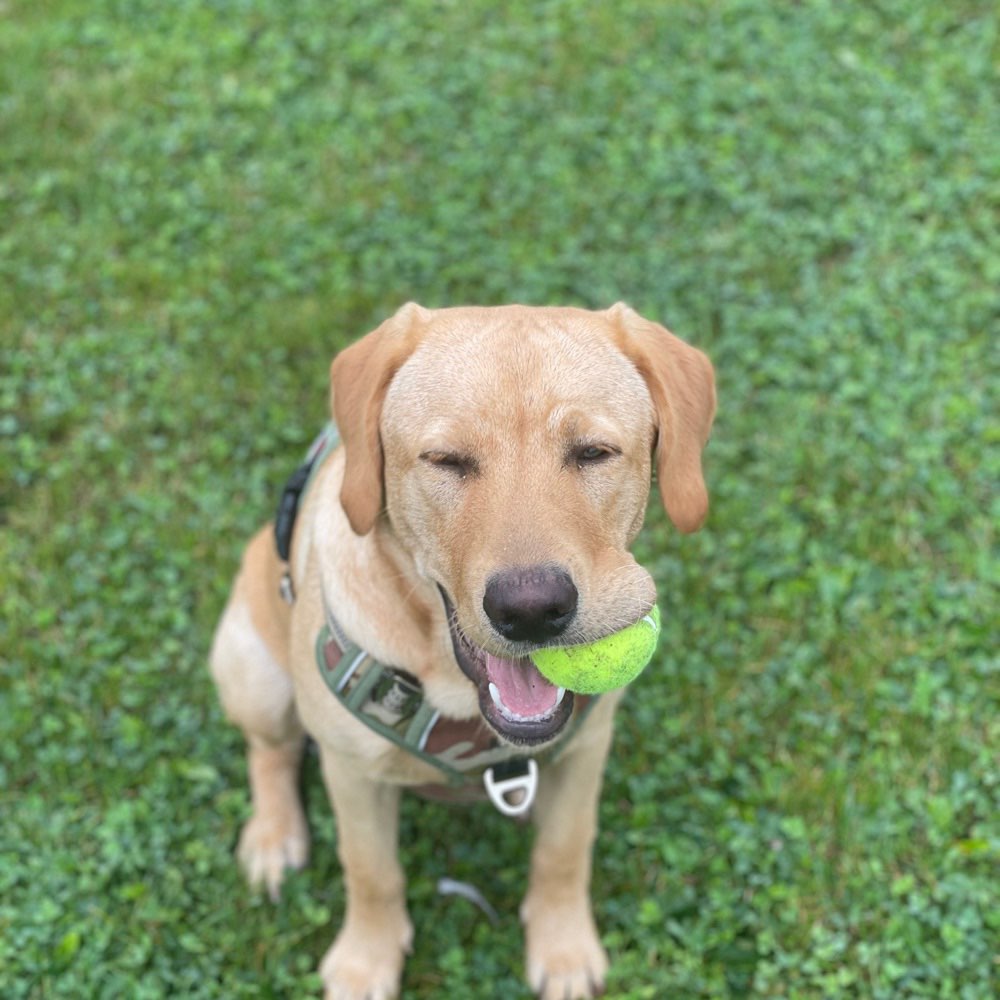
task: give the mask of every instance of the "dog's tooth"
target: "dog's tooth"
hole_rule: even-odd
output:
[[[556,709],[560,705],[566,693],[566,687],[559,687],[557,691],[557,695],[555,705]]]
[[[488,686],[490,695],[496,707],[502,711],[504,711],[505,707],[501,699],[497,685],[491,681]]]

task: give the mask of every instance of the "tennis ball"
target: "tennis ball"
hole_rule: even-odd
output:
[[[637,676],[649,662],[655,650],[660,630],[660,612],[655,604],[650,612],[636,623],[591,644],[544,648],[530,654],[530,658],[542,675],[552,683],[581,694],[597,694],[623,687]]]

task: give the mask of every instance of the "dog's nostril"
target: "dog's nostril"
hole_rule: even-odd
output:
[[[542,566],[509,570],[497,574],[488,581],[483,600],[483,608],[495,630],[508,640],[541,642],[559,636],[573,619],[577,608],[578,592],[568,573],[557,567]]]

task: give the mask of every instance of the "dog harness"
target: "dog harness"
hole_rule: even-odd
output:
[[[324,623],[315,641],[315,658],[319,672],[329,690],[356,719],[405,751],[437,769],[447,783],[423,785],[414,789],[428,798],[465,801],[481,799],[484,792],[498,810],[506,816],[524,816],[534,801],[538,778],[538,761],[501,743],[482,719],[460,720],[446,718],[425,699],[421,683],[407,672],[381,663],[349,639],[334,616],[324,595]],[[294,526],[302,500],[322,463],[340,443],[339,431],[331,421],[308,449],[305,461],[289,479],[281,495],[274,526],[276,546],[284,567],[279,589],[283,599],[292,604],[296,598],[289,563]],[[542,754],[552,759],[579,728],[596,699],[577,696],[574,714],[558,748],[547,748]]]

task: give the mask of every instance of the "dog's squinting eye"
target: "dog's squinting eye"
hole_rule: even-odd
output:
[[[456,453],[434,451],[422,452],[420,458],[425,462],[436,467],[452,472],[462,478],[478,472],[478,465],[475,460],[469,456]]]
[[[599,464],[621,453],[618,449],[611,446],[588,444],[573,448],[571,452],[571,460],[579,467],[589,466]]]

